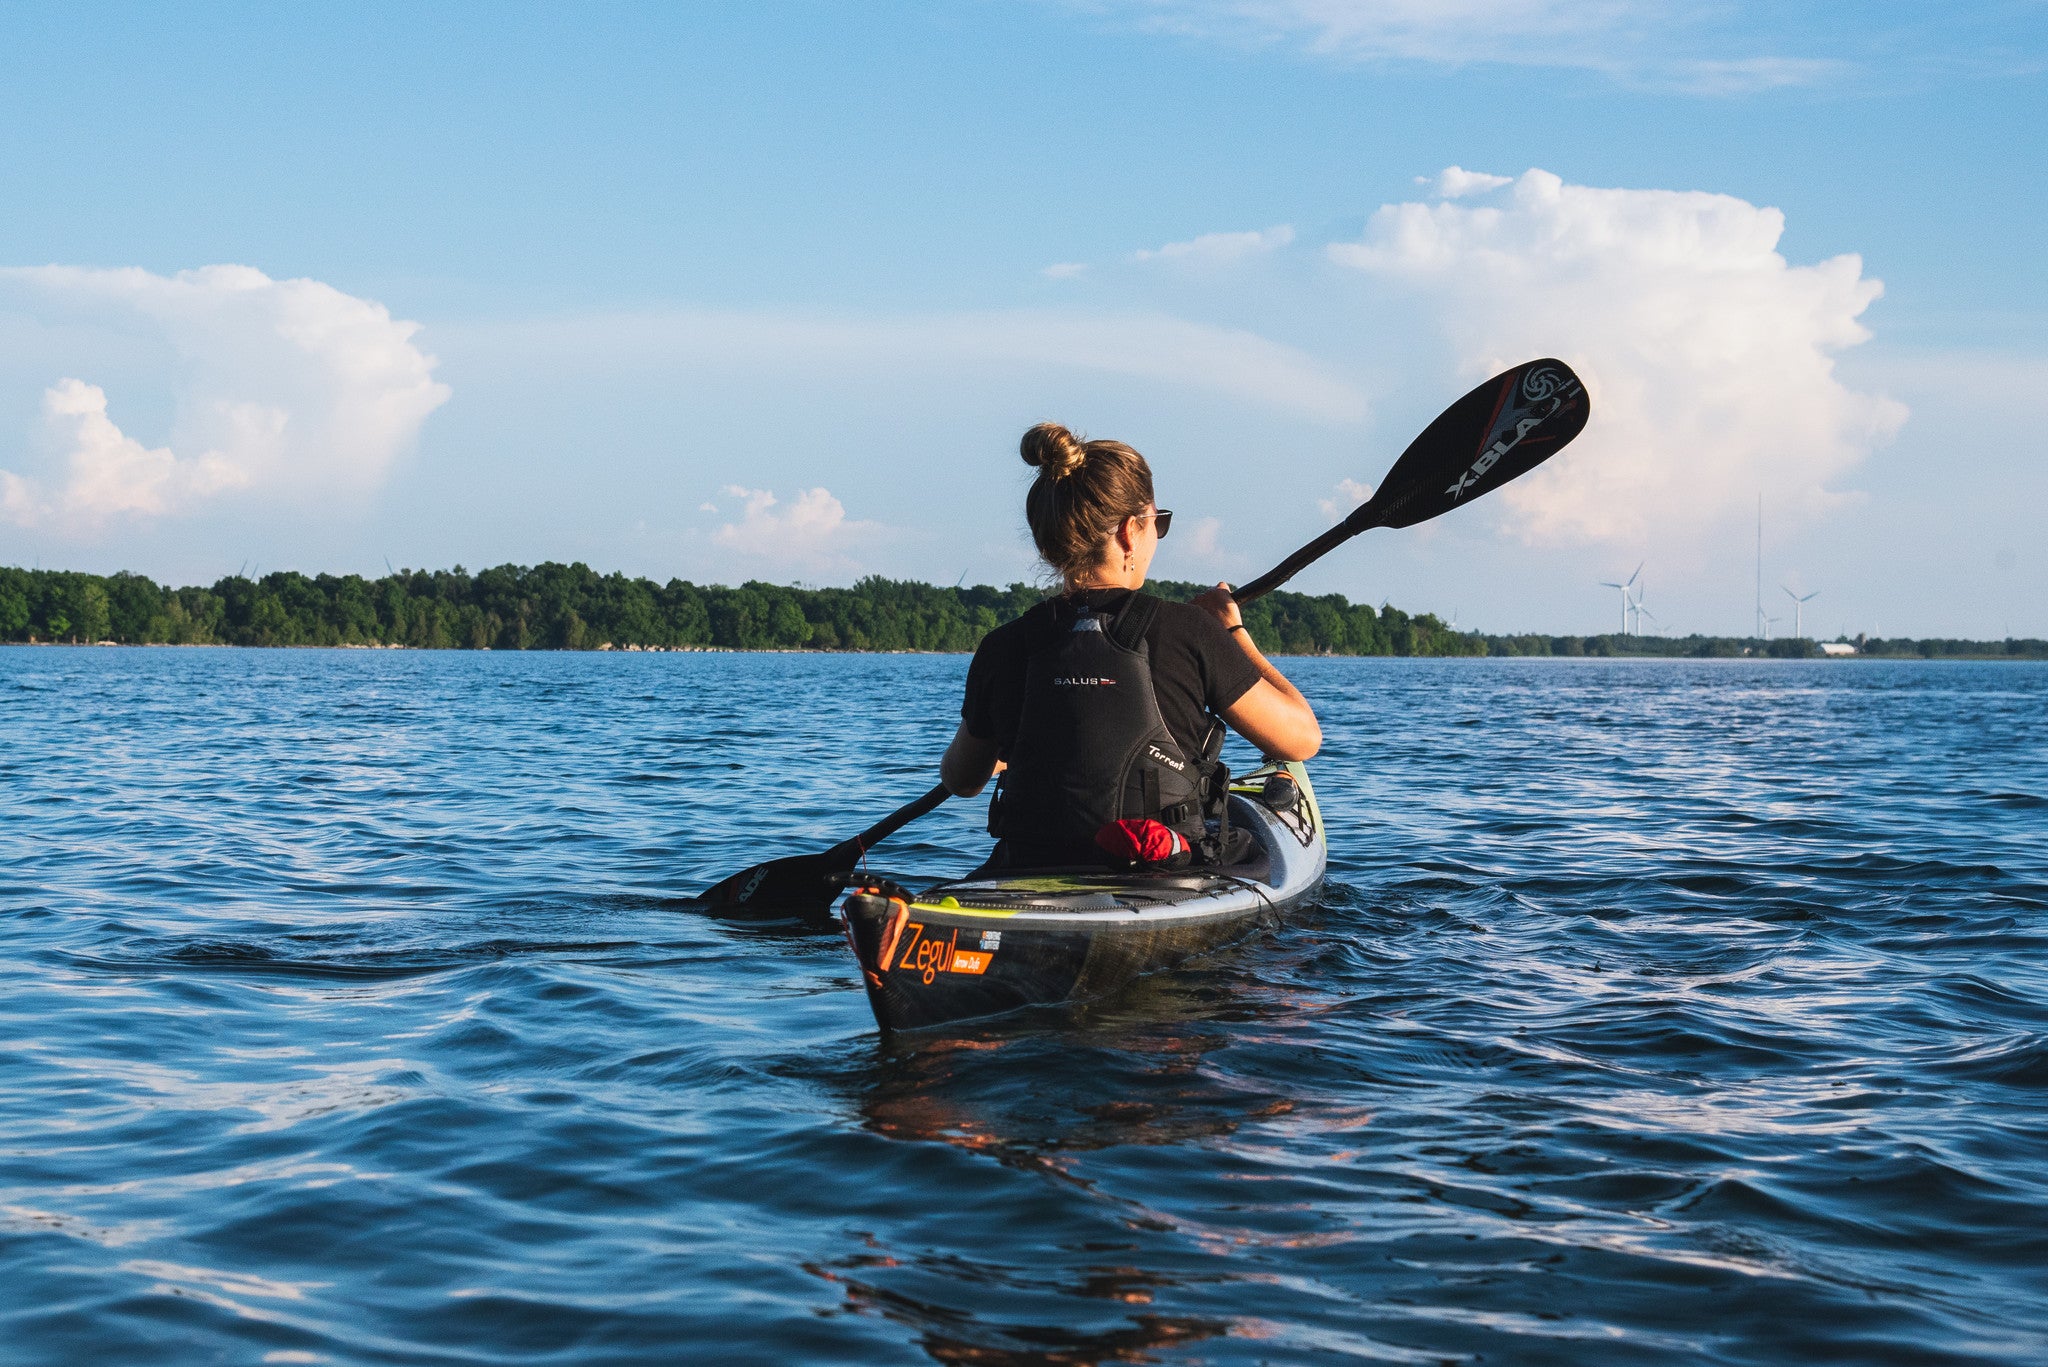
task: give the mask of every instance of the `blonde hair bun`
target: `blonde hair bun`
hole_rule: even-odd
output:
[[[1066,427],[1055,422],[1043,422],[1033,427],[1023,435],[1020,445],[1021,456],[1027,465],[1040,469],[1042,476],[1058,481],[1070,476],[1082,466],[1088,455],[1087,446]]]

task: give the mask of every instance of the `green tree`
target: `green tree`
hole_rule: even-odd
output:
[[[101,640],[262,645],[402,644],[419,648],[590,649],[602,644],[868,650],[971,650],[989,631],[1031,609],[1045,594],[1034,585],[943,587],[871,576],[847,588],[787,587],[752,580],[736,588],[596,574],[588,565],[547,562],[531,567],[503,565],[477,572],[400,570],[377,579],[278,570],[257,581],[231,575],[208,587],[170,588],[129,572],[110,576],[0,568],[0,640]],[[1245,623],[1269,652],[1430,655],[1772,656],[1797,659],[1815,653],[1812,642],[1713,637],[1482,635],[1454,631],[1432,615],[1351,603],[1339,595],[1305,595],[1281,589],[1243,608]],[[2048,644],[2040,641],[1859,640],[1861,653],[1890,658],[2048,658]],[[1207,586],[1160,580],[1150,587],[1161,596],[1186,600]]]
[[[108,637],[124,643],[139,643],[161,639],[166,629],[164,591],[146,577],[121,571],[104,581],[109,607]]]
[[[15,640],[26,635],[31,616],[27,577],[23,571],[0,568],[0,639]]]

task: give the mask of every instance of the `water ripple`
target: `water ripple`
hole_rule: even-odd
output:
[[[1333,880],[1322,903],[1277,935],[1100,1002],[912,1042],[878,1038],[836,928],[794,918],[714,918],[688,894],[764,850],[816,849],[923,790],[952,726],[960,658],[15,649],[0,651],[0,1037],[0,1316],[28,1360],[353,1362],[938,1361],[943,1363],[1270,1362],[1991,1363],[2048,1360],[2048,706],[2048,670],[2032,664],[1292,661],[1330,736],[1315,770],[1331,827]],[[956,803],[901,834],[877,858],[909,877],[956,870],[983,847],[976,804]]]

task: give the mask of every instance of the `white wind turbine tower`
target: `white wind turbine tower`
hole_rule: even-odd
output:
[[[1647,609],[1645,601],[1646,595],[1646,582],[1637,588],[1632,603],[1633,610],[1636,615],[1636,634],[1641,634],[1641,619],[1647,617],[1654,621],[1658,621],[1655,615]]]
[[[1757,636],[1761,639],[1768,639],[1768,625],[1762,605],[1761,586],[1762,516],[1763,496],[1759,491],[1757,506],[1756,546],[1755,569],[1755,623]]]
[[[1601,586],[1615,588],[1620,591],[1622,603],[1622,613],[1623,635],[1630,634],[1630,615],[1634,607],[1631,595],[1631,591],[1644,565],[1640,562],[1635,572],[1624,582],[1600,581]]]
[[[1794,594],[1789,587],[1781,585],[1782,590],[1795,602],[1795,637],[1803,639],[1803,604],[1819,594],[1818,590],[1810,592],[1803,596]]]

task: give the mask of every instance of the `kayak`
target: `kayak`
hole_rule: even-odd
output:
[[[1303,765],[1268,765],[1231,783],[1230,820],[1254,836],[1250,855],[1236,864],[1171,870],[1032,870],[947,881],[913,893],[887,883],[858,888],[843,903],[844,924],[877,1022],[885,1030],[919,1029],[994,1016],[1033,1006],[1080,1002],[1104,996],[1149,973],[1160,971],[1268,928],[1312,899],[1326,875],[1327,848],[1323,823]]]

